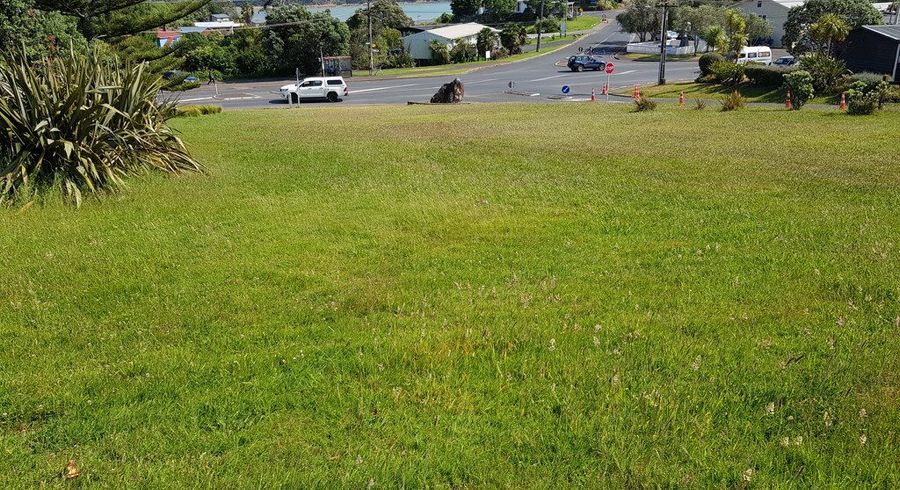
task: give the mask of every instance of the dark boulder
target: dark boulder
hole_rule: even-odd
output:
[[[441,86],[437,93],[431,98],[431,103],[458,103],[463,99],[464,93],[464,87],[462,81],[457,78],[452,81]]]

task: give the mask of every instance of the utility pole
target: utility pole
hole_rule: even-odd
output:
[[[536,52],[540,51],[541,44],[542,26],[543,21],[544,17],[544,0],[541,0],[540,8],[539,21],[537,31],[537,35]]]
[[[369,66],[369,75],[373,77],[374,71],[374,62],[373,49],[372,42],[373,44],[372,31],[372,13],[370,7],[370,2],[371,1],[367,0],[366,5],[367,5],[366,9],[368,22],[368,44]]]
[[[662,13],[660,21],[661,26],[660,29],[660,60],[658,85],[666,85],[665,71],[665,67],[667,47],[667,19],[669,4],[667,0],[659,4],[662,8]]]

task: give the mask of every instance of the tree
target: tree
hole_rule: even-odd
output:
[[[524,27],[518,24],[510,24],[504,28],[499,35],[501,44],[507,51],[510,54],[516,54],[521,53],[521,48],[527,41],[527,33]]]
[[[622,27],[622,30],[629,33],[637,34],[642,42],[647,41],[648,36],[653,40],[660,25],[659,13],[656,0],[634,0],[627,10],[617,15],[616,19]]]
[[[478,33],[476,41],[477,55],[481,57],[486,57],[486,52],[494,50],[498,43],[498,37],[494,30],[486,27]]]
[[[754,45],[760,44],[764,44],[771,41],[771,37],[773,32],[773,26],[768,20],[752,13],[750,14],[743,14],[745,22],[745,31],[748,38]]]
[[[385,28],[398,29],[412,25],[413,21],[404,11],[396,0],[375,0],[370,6],[372,18],[373,32],[379,33]],[[365,9],[358,9],[346,22],[350,30],[362,28],[368,29],[368,18],[369,12]]]
[[[30,57],[38,57],[61,48],[67,48],[70,44],[77,48],[83,48],[87,46],[85,40],[78,31],[73,20],[65,17],[56,12],[43,12],[35,9],[33,0],[0,0],[0,45],[5,50],[20,46],[24,47],[26,55]]]
[[[451,60],[455,63],[463,63],[473,61],[476,59],[477,55],[476,47],[471,44],[464,39],[460,39],[454,44],[449,53]]]
[[[46,12],[56,12],[76,19],[78,29],[86,39],[107,38],[116,38],[155,29],[192,14],[208,4],[211,0],[187,0],[179,2],[157,2],[146,0],[35,0],[35,7]]]
[[[495,18],[506,18],[516,9],[516,0],[483,0],[482,4],[486,12],[489,12]]]
[[[883,20],[882,14],[867,0],[809,0],[804,5],[792,8],[788,14],[788,18],[784,25],[785,33],[782,41],[795,56],[810,51],[821,51],[822,47],[811,38],[809,27],[818,22],[821,17],[830,13],[840,17],[846,24],[849,30],[865,25],[881,24]]]
[[[271,64],[277,72],[284,74],[293,72],[294,68],[299,68],[302,73],[317,73],[320,69],[319,59],[320,53],[326,56],[344,55],[349,52],[350,32],[346,24],[331,16],[329,11],[312,14],[301,5],[291,5],[271,10],[267,17],[267,25],[273,26],[264,34],[263,43],[270,57]]]
[[[707,45],[707,50],[711,49],[715,51],[721,51],[727,47],[728,40],[725,34],[725,30],[720,26],[715,25],[708,28],[703,32],[702,37]]]
[[[450,4],[451,10],[455,20],[474,17],[478,12],[481,6],[481,0],[451,0]]]
[[[740,53],[743,48],[747,45],[748,39],[746,32],[746,21],[739,11],[732,9],[725,10],[726,23],[725,30],[727,38],[728,47],[728,51],[736,56]]]
[[[254,10],[253,6],[249,1],[245,1],[241,6],[241,17],[242,21],[246,24],[251,24],[254,14]]]
[[[834,41],[843,42],[849,34],[850,29],[846,21],[839,16],[833,13],[828,13],[823,15],[813,24],[809,28],[809,37],[820,45],[825,44],[825,53],[832,54],[832,46]]]

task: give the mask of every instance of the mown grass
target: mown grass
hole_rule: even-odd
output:
[[[896,150],[900,112],[857,118],[832,113],[750,110],[728,113],[665,106],[652,113],[634,114],[626,104],[478,105],[459,106],[334,107],[225,113],[173,121],[210,174],[177,178],[146,176],[121,195],[73,209],[51,202],[0,214],[0,487],[63,486],[62,469],[73,458],[82,472],[73,485],[104,487],[237,488],[306,487],[706,487],[887,488],[900,486],[900,281],[900,167]],[[547,124],[575,130],[546,133]]]

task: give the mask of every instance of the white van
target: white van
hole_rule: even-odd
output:
[[[766,65],[771,65],[773,60],[772,55],[771,48],[764,46],[749,46],[743,48],[736,59],[736,63],[740,64],[751,63],[758,63]]]

